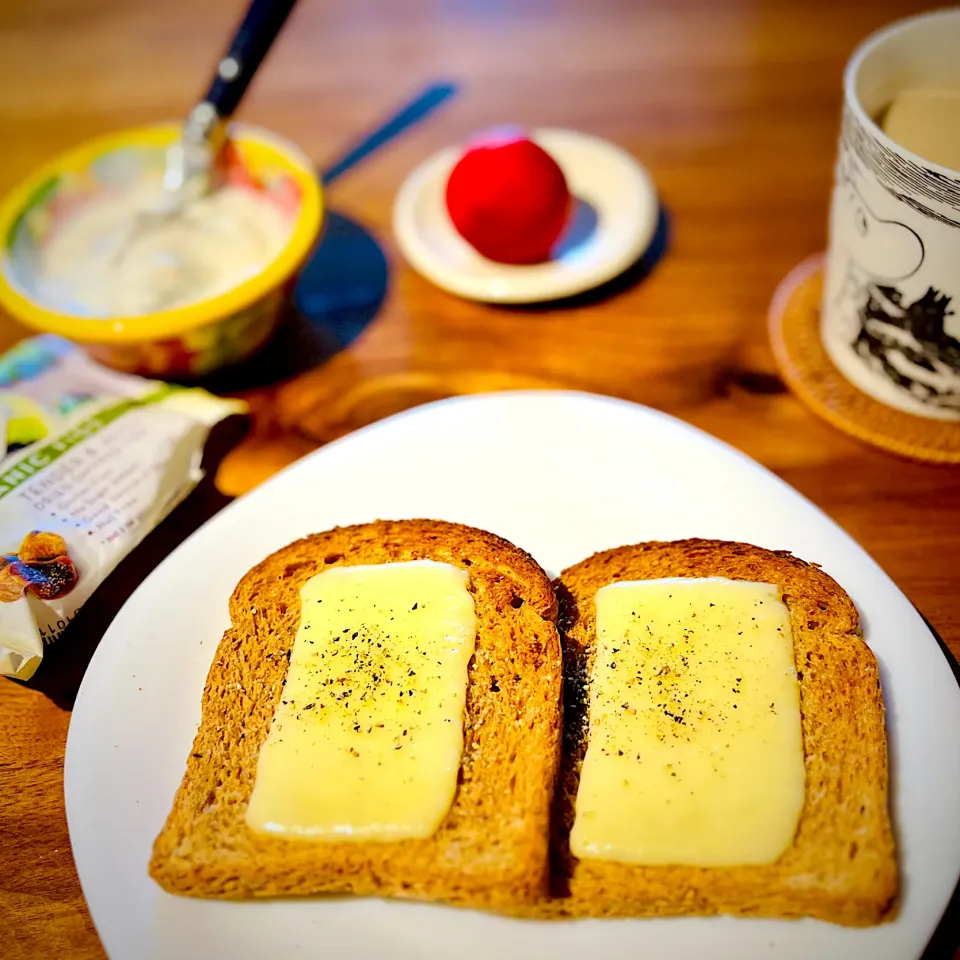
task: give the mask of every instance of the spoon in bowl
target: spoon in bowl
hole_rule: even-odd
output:
[[[164,194],[159,216],[175,215],[184,205],[209,192],[213,188],[217,157],[227,140],[226,130],[227,122],[237,108],[259,66],[284,24],[296,0],[252,0],[225,55],[220,60],[206,95],[190,112],[184,124],[182,136],[168,148],[163,177]]]
[[[259,66],[285,22],[296,0],[252,0],[225,54],[221,59],[205,96],[190,112],[183,125],[181,136],[167,148],[161,187],[158,198],[152,198],[148,208],[137,213],[115,244],[114,264],[119,267],[138,243],[151,236],[175,219],[190,205],[213,191],[217,185],[218,158],[227,142],[227,122],[237,108]],[[164,249],[154,256],[164,278],[163,295],[159,295],[152,309],[160,309],[177,297],[182,286],[195,271],[194,266],[173,249]]]

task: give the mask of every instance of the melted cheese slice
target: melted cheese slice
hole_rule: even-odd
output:
[[[597,648],[589,690],[589,736],[577,798],[570,848],[575,856],[649,865],[729,866],[775,862],[793,839],[804,801],[804,770],[798,687],[788,612],[775,585],[710,578],[622,582],[604,587],[596,593]]]
[[[434,835],[453,802],[463,747],[463,727],[468,665],[474,649],[477,620],[465,570],[426,560],[378,565],[337,567],[309,579],[301,588],[301,621],[292,651],[286,686],[258,760],[255,783],[245,819],[259,833],[311,840],[394,840]]]

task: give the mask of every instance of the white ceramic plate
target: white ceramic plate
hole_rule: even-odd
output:
[[[437,285],[467,299],[501,303],[542,302],[569,296],[595,287],[619,275],[639,258],[650,244],[656,229],[659,212],[656,190],[646,170],[631,155],[607,142],[572,130],[535,130],[531,138],[550,153],[562,168],[577,204],[572,224],[557,245],[549,262],[522,266],[499,264],[482,256],[456,232],[445,205],[447,179],[461,152],[453,147],[432,156],[409,175],[397,195],[394,210],[394,232],[402,253],[415,269]]]
[[[533,392],[491,395],[441,402],[386,420],[322,449],[227,508],[171,554],[141,586],[115,619],[91,662],[73,712],[66,753],[65,786],[70,836],[81,882],[100,936],[113,960],[212,958],[285,960],[298,957],[357,958],[571,958],[791,958],[901,960],[919,957],[954,888],[960,867],[960,690],[940,649],[911,604],[869,556],[828,518],[784,483],[736,451],[670,417],[627,403],[576,393]],[[904,879],[903,909],[894,923],[871,929],[847,929],[823,923],[711,918],[546,923],[517,921],[429,905],[352,898],[263,902],[211,902],[163,894],[145,873],[151,846],[169,810],[198,721],[206,672],[227,620],[227,599],[238,579],[265,555],[304,534],[351,522],[412,516],[460,521],[498,532],[534,554],[551,574],[602,548],[644,540],[697,536],[744,540],[818,562],[845,587],[861,610],[868,641],[880,660],[888,712],[896,816]]]

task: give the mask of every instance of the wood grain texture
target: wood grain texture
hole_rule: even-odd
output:
[[[822,247],[839,115],[841,67],[858,40],[879,25],[922,8],[921,0],[877,0],[870,4],[819,0],[376,0],[302,0],[243,108],[243,116],[296,140],[319,165],[326,163],[426,82],[452,78],[462,86],[458,99],[336,183],[328,200],[336,210],[364,224],[384,246],[391,270],[387,297],[377,318],[351,347],[306,375],[254,394],[254,428],[222,465],[218,479],[225,492],[239,493],[315,446],[410,405],[459,393],[527,386],[556,386],[598,391],[650,404],[711,432],[767,465],[831,515],[875,556],[953,648],[960,653],[960,470],[904,462],[863,446],[819,421],[781,387],[766,337],[766,307],[777,283],[797,262]],[[588,298],[563,309],[507,310],[462,302],[431,286],[402,263],[390,235],[391,199],[406,173],[430,153],[484,126],[509,120],[535,126],[565,126],[611,139],[639,157],[653,174],[670,219],[669,251],[644,282],[605,299]],[[8,0],[0,5],[0,131],[0,191],[5,191],[43,160],[78,141],[125,125],[180,115],[199,91],[244,1]],[[43,692],[0,681],[0,956],[103,956],[85,908],[69,851],[62,799],[62,760],[68,714]],[[110,580],[70,642],[91,648],[120,600],[170,544],[223,501],[207,489]],[[9,320],[0,320],[0,349],[22,334]]]

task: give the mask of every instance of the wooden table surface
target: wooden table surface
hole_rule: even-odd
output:
[[[0,680],[0,957],[99,957],[103,954],[82,897],[69,847],[62,795],[62,767],[70,704],[83,664],[122,600],[160,557],[225,501],[319,444],[404,407],[460,393],[519,387],[565,387],[616,395],[656,407],[708,431],[758,459],[815,502],[869,550],[956,652],[960,654],[960,470],[913,464],[868,449],[819,421],[781,387],[765,334],[767,305],[778,280],[803,257],[822,248],[839,111],[842,65],[857,41],[875,27],[918,9],[908,0],[838,3],[832,0],[391,0],[302,0],[243,108],[244,117],[291,137],[322,167],[427,82],[450,79],[460,86],[457,98],[332,185],[331,208],[368,229],[386,251],[390,282],[381,310],[354,343],[306,373],[247,392],[255,409],[252,430],[219,464],[219,492],[208,482],[103,586],[73,629],[67,666],[43,668],[30,688]],[[505,122],[573,128],[608,138],[638,156],[653,174],[669,218],[669,249],[647,277],[632,287],[556,309],[508,310],[463,302],[430,285],[401,261],[390,233],[391,201],[406,172],[431,153],[487,125]],[[5,191],[43,160],[83,139],[122,126],[180,115],[199,91],[244,0],[6,0],[0,7],[0,191]],[[9,319],[1,319],[0,348],[23,334]],[[954,954],[947,932],[935,955]]]

